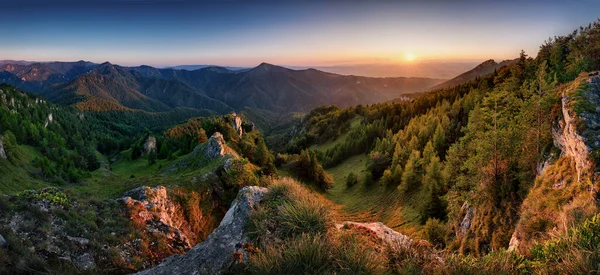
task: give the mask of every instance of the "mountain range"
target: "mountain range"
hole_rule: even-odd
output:
[[[362,104],[372,104],[393,99],[403,94],[420,92],[443,82],[441,79],[396,77],[392,78],[380,78],[338,75],[313,69],[294,70],[266,63],[251,69],[236,71],[221,67],[212,66],[195,70],[161,69],[148,66],[126,67],[108,63],[98,64],[82,61],[77,62],[23,63],[8,63],[0,65],[0,81],[43,96],[59,104],[73,104],[84,110],[117,110],[132,109],[148,111],[167,111],[181,107],[211,110],[219,114],[247,107],[280,113],[293,112],[306,112],[317,106],[331,104],[346,107]]]

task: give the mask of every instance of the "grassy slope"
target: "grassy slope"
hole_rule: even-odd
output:
[[[17,150],[18,160],[11,164],[8,160],[0,159],[0,190],[5,193],[11,194],[19,192],[24,190],[49,186],[53,186],[53,185],[31,177],[30,175],[37,170],[32,167],[31,162],[36,158],[41,157],[41,154],[35,149],[33,147],[20,145]]]
[[[19,162],[12,164],[6,160],[0,159],[0,190],[7,194],[14,194],[29,189],[40,189],[45,187],[54,186],[62,188],[70,195],[81,200],[97,199],[95,200],[114,199],[119,197],[126,191],[142,185],[153,186],[159,185],[193,187],[198,188],[201,183],[197,179],[208,172],[214,170],[216,162],[208,162],[198,169],[185,169],[175,173],[164,173],[165,168],[177,163],[187,156],[182,156],[175,160],[157,160],[155,164],[149,165],[147,157],[143,157],[133,160],[122,158],[111,164],[109,170],[102,167],[91,173],[91,177],[81,183],[60,185],[44,181],[31,176],[36,171],[31,164],[36,157],[41,157],[40,153],[35,148],[21,145],[19,149]],[[100,160],[108,164],[108,159],[100,154]],[[121,155],[127,155],[126,151]]]
[[[395,187],[388,187],[375,183],[371,186],[365,186],[363,180],[363,174],[368,157],[361,154],[350,158],[337,166],[327,170],[334,178],[334,185],[332,189],[327,190],[326,197],[342,207],[341,211],[341,215],[344,220],[360,222],[381,222],[394,229],[408,234],[412,233],[415,227],[412,221],[416,219],[416,214],[409,208],[403,208],[400,204],[399,193]],[[346,177],[351,171],[359,176],[359,184],[349,188],[346,185]]]

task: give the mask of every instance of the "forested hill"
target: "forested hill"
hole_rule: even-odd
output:
[[[279,113],[298,112],[305,112],[320,105],[334,104],[344,107],[382,102],[395,98],[402,94],[419,92],[442,82],[443,80],[424,78],[377,78],[337,75],[312,69],[304,70],[293,70],[265,63],[249,70],[233,71],[219,67],[208,67],[195,70],[159,69],[148,66],[132,67],[124,67],[108,63],[96,64],[81,61],[73,63],[61,63],[5,64],[0,67],[0,81],[10,84],[27,91],[37,93],[57,103],[66,104],[75,104],[79,109],[97,111],[122,110],[168,111],[180,107],[184,107],[207,110],[222,114],[247,107]]]
[[[567,115],[581,118],[567,120],[579,121],[569,131],[596,133],[597,115],[593,115],[595,92],[588,83],[596,81],[594,76],[587,73],[600,69],[600,21],[567,35],[551,38],[541,46],[536,58],[530,58],[523,52],[515,63],[463,84],[430,92],[409,102],[393,104],[380,104],[342,109],[332,106],[316,108],[306,115],[298,129],[290,133],[286,152],[290,155],[312,150],[326,170],[336,172],[335,184],[355,185],[357,181],[366,186],[385,186],[386,202],[391,193],[395,198],[387,207],[397,207],[393,215],[378,215],[384,223],[394,221],[391,225],[410,232],[421,227],[430,241],[439,247],[467,254],[481,255],[507,248],[517,234],[534,235],[538,241],[552,237],[552,228],[563,228],[557,215],[572,222],[580,221],[596,212],[594,204],[571,204],[558,186],[570,186],[571,198],[589,198],[585,189],[598,190],[593,173],[578,179],[569,178],[575,173],[575,159],[597,158],[598,153],[593,144],[587,144],[590,153],[567,156],[572,144],[560,135]],[[557,180],[553,188],[545,189],[546,195],[539,195],[522,210],[521,206],[538,180]],[[341,202],[354,201],[342,194],[358,194],[352,188],[347,191],[336,190],[331,196]],[[541,216],[521,221],[519,234],[514,232],[522,214],[533,209]],[[353,166],[345,161],[363,154],[369,155],[364,166]],[[370,203],[362,201],[347,207],[352,214]],[[277,160],[283,165],[290,156],[283,154]],[[539,178],[543,170],[554,174]],[[382,207],[364,211],[383,212]],[[530,248],[531,242],[519,246]],[[347,166],[355,167],[351,171],[345,170]],[[554,144],[567,144],[565,148]]]

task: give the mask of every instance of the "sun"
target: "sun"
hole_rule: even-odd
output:
[[[406,53],[405,56],[405,60],[409,62],[413,62],[416,58],[416,56],[414,54],[409,52],[410,53]]]

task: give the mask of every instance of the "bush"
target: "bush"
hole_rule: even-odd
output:
[[[427,220],[424,226],[423,231],[424,238],[430,242],[430,243],[439,248],[444,248],[446,245],[446,241],[447,231],[445,225],[437,219],[431,218]]]
[[[367,186],[371,186],[375,181],[373,177],[373,175],[370,171],[366,171],[364,175],[364,185]]]
[[[353,172],[350,172],[347,176],[346,180],[346,184],[348,188],[349,188],[357,184],[358,183],[358,179],[357,175]]]

